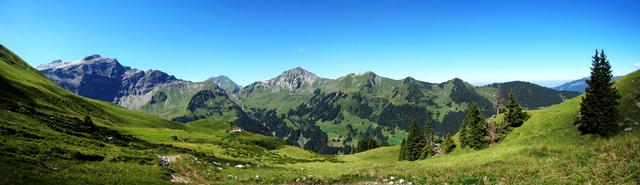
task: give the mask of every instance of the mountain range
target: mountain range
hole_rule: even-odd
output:
[[[354,73],[335,79],[322,78],[302,68],[298,67],[285,71],[281,75],[267,80],[254,82],[244,87],[239,86],[226,76],[213,77],[202,82],[192,82],[178,79],[172,75],[156,70],[144,71],[121,65],[118,60],[97,55],[92,55],[79,60],[67,62],[58,60],[36,68],[44,75],[60,86],[82,96],[114,103],[129,109],[142,111],[180,122],[188,122],[203,119],[218,119],[235,122],[238,126],[253,132],[285,139],[292,144],[322,153],[336,153],[349,152],[358,140],[372,138],[385,145],[397,145],[406,134],[408,123],[414,120],[420,123],[429,125],[435,129],[440,136],[456,133],[470,103],[476,102],[486,117],[494,115],[502,102],[506,102],[509,92],[515,92],[519,103],[530,109],[536,109],[559,103],[580,94],[576,92],[554,90],[531,83],[519,81],[499,83],[476,87],[458,78],[440,83],[423,82],[409,77],[400,80],[396,80],[380,76],[372,72]]]
[[[387,146],[347,155],[321,155],[286,144],[303,143],[309,149],[329,152],[344,151],[347,146],[321,147],[338,142],[331,136],[340,135],[344,120],[359,118],[366,123],[348,122],[347,130],[356,130],[368,124],[383,128],[383,137],[390,123],[377,119],[369,120],[368,113],[398,120],[404,115],[420,116],[411,111],[416,107],[433,110],[428,102],[441,103],[442,99],[456,101],[487,96],[494,92],[498,100],[507,89],[518,94],[526,94],[529,90],[533,96],[518,101],[534,103],[539,100],[535,94],[555,91],[543,88],[530,88],[527,82],[500,83],[479,87],[470,86],[460,79],[434,84],[407,79],[401,80],[387,80],[372,73],[355,74],[340,78],[354,83],[338,83],[339,79],[328,80],[326,84],[318,86],[302,104],[292,107],[284,114],[277,113],[277,109],[260,110],[244,104],[243,95],[230,93],[210,82],[199,82],[209,87],[197,92],[186,102],[184,116],[235,114],[235,123],[208,117],[186,123],[180,123],[135,110],[129,110],[117,105],[80,96],[54,83],[15,54],[0,44],[0,126],[0,173],[0,184],[174,184],[178,183],[201,184],[411,184],[572,184],[576,182],[591,182],[599,184],[635,184],[638,165],[640,106],[640,70],[630,73],[615,81],[614,86],[621,95],[619,133],[608,138],[581,134],[573,123],[579,111],[582,98],[576,97],[548,107],[527,111],[531,117],[519,127],[513,129],[497,142],[483,149],[460,148],[459,134],[452,137],[457,147],[449,153],[443,153],[418,161],[397,161],[402,147]],[[283,130],[290,131],[285,140],[244,131],[232,132],[236,126],[259,131],[272,123],[284,125]],[[275,92],[306,93],[305,88],[284,88],[267,87]],[[176,97],[154,93],[150,102],[165,102]],[[487,125],[498,124],[504,118],[503,114],[487,119]],[[344,119],[311,122],[333,117],[336,109]],[[375,106],[390,100],[379,114]],[[397,91],[388,92],[383,89],[401,84]],[[227,112],[229,108],[242,111],[246,116]],[[434,119],[437,115],[424,113],[425,120]],[[326,136],[327,143],[323,143],[322,136],[312,137],[312,132]],[[357,76],[366,76],[364,85],[354,85],[363,81]],[[388,107],[407,107],[396,111]],[[450,92],[449,96],[436,95],[443,92]],[[175,90],[191,86],[174,86]],[[533,108],[541,104],[527,104]],[[362,89],[348,87],[371,87]],[[445,103],[441,107],[451,107]],[[405,121],[397,121],[398,126]],[[328,91],[335,88],[342,90]]]
[[[553,89],[561,91],[571,91],[583,93],[585,90],[588,86],[586,82],[589,78],[587,77],[584,78],[568,82],[553,88]],[[613,76],[612,79],[613,81],[618,79],[621,76]]]

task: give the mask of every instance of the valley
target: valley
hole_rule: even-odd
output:
[[[614,81],[622,97],[620,107],[625,127],[634,128],[609,139],[592,136],[583,136],[574,128],[573,119],[577,114],[581,96],[566,97],[565,94],[523,82],[516,82],[473,87],[458,79],[439,84],[431,84],[410,79],[392,80],[366,73],[362,75],[348,75],[342,78],[286,87],[304,87],[311,84],[324,84],[313,91],[284,89],[272,90],[289,92],[291,97],[280,93],[264,93],[267,85],[253,85],[253,91],[243,89],[234,94],[209,82],[209,90],[200,90],[190,98],[180,99],[181,93],[164,96],[153,93],[151,102],[181,101],[186,102],[184,115],[198,117],[186,124],[162,119],[147,113],[126,109],[116,105],[79,96],[56,85],[6,48],[0,47],[0,64],[2,84],[0,117],[3,145],[0,159],[5,165],[0,169],[5,175],[0,180],[4,184],[158,184],[181,183],[206,184],[334,184],[369,183],[432,184],[450,183],[455,184],[538,184],[606,183],[627,184],[638,183],[640,136],[637,131],[640,112],[637,93],[640,86],[640,74],[637,70]],[[478,150],[456,148],[452,153],[439,155],[420,161],[397,161],[399,139],[407,136],[402,131],[409,116],[427,110],[435,112],[419,118],[432,121],[435,129],[447,118],[446,109],[464,111],[468,101],[478,100],[485,114],[493,114],[495,101],[487,98],[508,89],[523,95],[519,101],[530,110],[531,118],[500,141],[486,149]],[[347,155],[329,155],[317,154],[299,147],[278,132],[274,133],[279,139],[272,137],[262,129],[273,129],[267,125],[252,125],[258,120],[268,120],[281,126],[285,130],[305,136],[304,131],[326,134],[326,140],[353,135],[351,129],[345,133],[344,127],[351,128],[358,133],[385,138],[389,145],[363,152]],[[540,104],[537,96],[527,96],[525,92],[531,89],[558,97],[556,103]],[[264,102],[296,99],[300,101],[289,108],[283,108]],[[272,96],[268,99],[242,99],[247,96]],[[238,125],[246,130],[235,134],[229,131]],[[327,141],[327,146],[344,147],[335,143],[343,141]],[[148,92],[157,92],[166,86],[161,85]],[[283,119],[281,112],[288,109],[287,118]],[[247,100],[263,101],[262,108],[256,103]],[[460,146],[457,134],[453,140]],[[246,116],[249,120],[243,123],[241,118]],[[197,84],[192,82],[180,82],[189,85]],[[306,140],[311,144],[318,140]]]
[[[291,144],[325,154],[352,153],[354,147],[359,140],[373,138],[383,145],[397,145],[406,134],[408,123],[414,119],[422,124],[429,123],[441,137],[447,134],[453,135],[458,131],[466,110],[470,102],[478,102],[485,117],[493,116],[511,92],[517,93],[519,102],[527,109],[537,109],[556,104],[579,95],[575,92],[565,91],[558,91],[527,82],[518,81],[492,84],[477,88],[458,78],[440,83],[431,83],[419,81],[409,77],[400,80],[396,80],[380,76],[372,72],[354,73],[335,79],[322,78],[300,67],[288,70],[276,77],[263,81],[257,81],[242,88],[227,77],[221,76],[201,82],[191,82],[178,79],[161,71],[150,70],[146,72],[121,65],[116,59],[102,57],[98,55],[92,55],[76,61],[64,62],[59,60],[37,68],[47,77],[58,84],[79,95],[112,102],[127,108],[154,114],[166,119],[181,122],[187,122],[203,119],[219,119],[232,122],[249,131],[279,138],[287,141]],[[106,80],[113,84],[120,84],[120,94],[99,95],[81,91]],[[138,78],[130,78],[131,74],[137,74]]]

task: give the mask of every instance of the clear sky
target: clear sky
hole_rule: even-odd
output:
[[[123,64],[144,70],[159,69],[182,79],[200,81],[212,76],[226,75],[242,85],[276,76],[285,70],[300,66],[322,77],[335,78],[351,73],[372,71],[382,76],[399,79],[409,76],[428,82],[441,82],[456,77],[475,83],[517,80],[534,81],[567,80],[580,78],[589,74],[590,58],[596,48],[604,48],[613,66],[614,75],[626,74],[640,67],[640,1],[595,1],[579,0],[528,1],[520,0],[498,1],[458,1],[454,0],[426,1],[409,1],[397,0],[379,1],[349,0],[313,1],[293,0],[289,1],[245,0],[215,1],[159,1],[127,0],[123,1],[69,0],[0,0],[0,43],[11,49],[34,66],[57,59],[74,60],[93,54],[116,58]]]

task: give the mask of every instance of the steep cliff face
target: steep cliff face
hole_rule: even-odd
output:
[[[127,96],[145,95],[158,86],[180,81],[173,76],[160,71],[154,70],[143,71],[124,66],[119,63],[117,59],[103,57],[99,55],[91,55],[79,60],[73,61],[66,61],[57,60],[47,64],[38,66],[37,69],[44,75],[64,88],[80,95],[91,98],[120,104],[126,107],[129,103],[124,102]]]

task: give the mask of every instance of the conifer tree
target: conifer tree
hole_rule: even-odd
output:
[[[425,137],[423,143],[424,143],[424,147],[422,149],[418,158],[418,159],[422,160],[434,155],[435,155],[434,148],[433,136],[434,136],[433,132],[434,132],[429,122],[428,121],[425,125],[424,134],[425,132]]]
[[[461,141],[462,147],[467,147],[477,149],[483,148],[488,144],[485,138],[488,134],[486,127],[487,123],[482,116],[478,108],[477,103],[473,102],[470,106],[465,119],[463,125],[461,129],[461,135],[460,139]]]
[[[518,127],[522,125],[529,117],[529,116],[523,109],[517,101],[514,93],[510,91],[509,98],[510,98],[509,102],[506,106],[507,111],[505,115],[504,121],[506,122],[508,126],[514,127]]]
[[[613,87],[611,66],[602,49],[599,55],[597,50],[596,50],[592,63],[590,79],[586,80],[588,86],[585,91],[585,95],[582,99],[579,115],[574,123],[582,134],[597,134],[603,136],[610,136],[618,130],[616,123],[619,115],[616,107],[619,103],[620,96],[615,88]]]
[[[456,145],[451,136],[450,135],[446,135],[440,147],[440,149],[441,153],[446,154],[452,151],[456,146]]]
[[[425,136],[423,130],[420,128],[415,120],[413,120],[408,129],[409,134],[401,147],[401,153],[405,155],[400,155],[400,160],[406,160],[413,161],[419,159],[420,155],[421,152],[425,145]]]
[[[379,147],[379,146],[376,140],[372,138],[366,138],[368,139],[363,139],[359,141],[358,140],[357,147],[357,152],[361,152],[365,151]]]
[[[400,146],[401,146],[399,154],[399,160],[407,160],[407,154],[406,150],[407,150],[406,142],[406,138],[404,138],[401,142]]]

